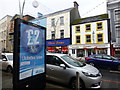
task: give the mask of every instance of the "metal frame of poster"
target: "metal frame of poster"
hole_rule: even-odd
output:
[[[18,19],[15,20],[14,29],[14,43],[13,62],[13,88],[45,88],[46,80],[46,60],[45,62],[46,56],[46,42],[45,44],[46,38],[46,28],[41,26],[39,26],[35,24],[22,20],[18,18]]]

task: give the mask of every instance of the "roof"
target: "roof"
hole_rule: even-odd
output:
[[[92,16],[90,17],[82,18],[74,20],[71,24],[73,25],[77,24],[84,23],[92,22],[101,20],[108,19],[108,14],[101,14],[103,15]]]
[[[46,16],[49,16],[61,13],[68,12],[69,12],[73,9],[75,8],[73,7],[70,8],[62,10],[52,13],[51,13]]]

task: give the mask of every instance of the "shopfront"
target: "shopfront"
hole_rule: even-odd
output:
[[[68,50],[69,48],[69,54],[73,55],[72,56],[76,58],[79,57],[86,57],[90,55],[97,54],[106,54],[110,55],[110,44],[82,44],[80,45],[69,45]],[[73,52],[74,50],[74,54]]]
[[[70,45],[70,39],[59,39],[55,40],[48,40],[46,41],[47,51],[52,52],[62,53],[66,53],[67,55],[68,51],[68,45]]]
[[[113,47],[113,56],[118,57],[120,57],[120,45],[118,44],[114,44]]]

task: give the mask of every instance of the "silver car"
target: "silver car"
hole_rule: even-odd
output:
[[[46,69],[46,74],[47,74],[46,76],[48,80],[50,80],[64,84],[71,86],[71,88],[75,88],[76,84],[76,73],[77,71],[80,75],[80,87],[83,88],[100,88],[101,86],[101,80],[102,76],[98,69],[90,65],[83,63],[80,62],[73,59],[69,56],[64,54],[60,54],[48,53],[46,57],[47,66]]]
[[[13,69],[13,53],[3,53],[1,54],[0,55],[0,69],[2,70],[6,70],[11,73],[12,73]]]

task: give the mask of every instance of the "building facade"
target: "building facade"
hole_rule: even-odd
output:
[[[1,19],[0,22],[0,52],[10,51],[8,50],[10,50],[9,43],[10,43],[9,38],[10,22],[11,21],[12,17],[8,15],[7,15]]]
[[[107,5],[108,14],[110,19],[111,29],[111,42],[113,47],[112,52],[113,52],[112,56],[120,57],[120,0],[108,0]]]
[[[71,27],[71,22],[76,19],[80,18],[79,12],[78,10],[78,6],[77,2],[74,2],[74,7],[63,10],[49,14],[47,17],[47,34],[46,32],[47,38],[46,44],[47,46],[47,51],[53,52],[68,53],[68,45],[72,44],[71,43],[71,30],[70,25]]]
[[[17,14],[13,16],[10,22],[10,25],[9,36],[8,40],[10,41],[8,45],[9,45],[9,52],[13,52],[13,48],[14,36],[13,37],[14,31],[14,20],[21,17],[20,16],[20,15]],[[35,18],[29,15],[25,15],[24,17],[23,15],[23,20],[24,20],[28,21],[33,19]]]
[[[40,13],[38,13],[38,17],[30,21],[31,22],[41,26],[46,27],[47,25],[46,26],[47,20],[47,15],[44,15]]]
[[[81,57],[86,56],[84,57],[94,54],[106,54],[110,55],[111,54],[110,49],[111,48],[110,45],[109,40],[110,42],[110,38],[109,34],[110,36],[109,30],[110,32],[110,24],[109,24],[110,22],[108,18],[108,15],[106,14],[102,14],[104,15],[93,16],[95,17],[82,18],[74,21],[72,27],[72,45],[69,45],[69,54],[71,54],[73,58]]]

